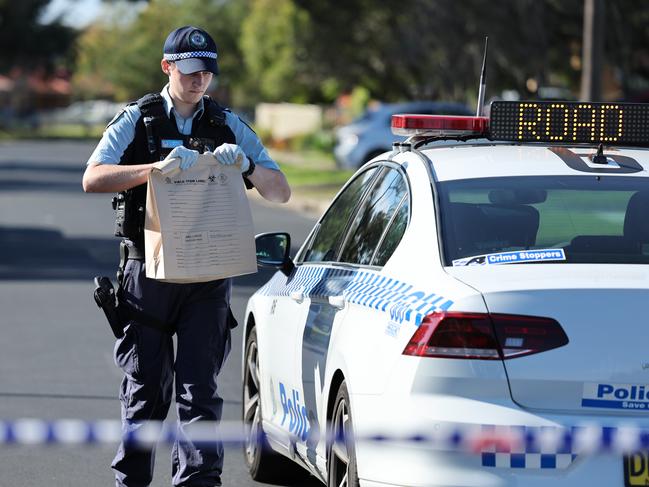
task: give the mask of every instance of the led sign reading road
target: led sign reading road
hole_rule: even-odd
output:
[[[526,101],[522,102],[510,102],[499,101],[491,103],[490,120],[490,139],[526,142],[583,143],[602,143],[610,145],[649,145],[649,104],[609,103],[547,102]]]

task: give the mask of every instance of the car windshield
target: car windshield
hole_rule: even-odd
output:
[[[447,181],[439,183],[442,238],[446,265],[504,264],[529,262],[566,263],[612,263],[649,264],[649,178],[587,175],[581,176],[548,176],[489,178]]]

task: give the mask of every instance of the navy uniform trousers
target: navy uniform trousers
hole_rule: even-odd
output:
[[[139,429],[139,422],[150,420],[161,421],[166,418],[171,402],[175,375],[175,393],[178,421],[178,438],[172,448],[172,472],[174,485],[206,487],[221,485],[220,477],[223,464],[223,446],[219,442],[194,444],[183,436],[189,425],[198,421],[217,421],[221,419],[223,400],[217,395],[217,376],[230,350],[230,337],[229,302],[231,286],[231,279],[192,284],[172,284],[145,278],[144,261],[128,260],[124,272],[123,297],[135,308],[158,321],[173,325],[177,336],[177,349],[175,362],[172,336],[132,319],[126,328],[124,337],[117,340],[115,347],[115,362],[124,372],[120,393],[122,425],[124,433]],[[116,473],[116,486],[121,487],[143,487],[151,484],[153,473],[155,448],[145,448],[122,442],[112,465]]]

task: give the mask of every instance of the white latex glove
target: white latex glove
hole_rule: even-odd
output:
[[[222,144],[215,149],[213,153],[218,162],[225,165],[230,165],[235,164],[240,166],[241,173],[248,170],[250,165],[249,161],[241,147],[234,144]]]
[[[155,167],[158,169],[164,174],[178,167],[182,170],[186,170],[192,166],[197,162],[199,156],[199,152],[194,150],[189,149],[183,146],[177,146],[169,153],[165,159],[155,164]],[[179,164],[176,162],[179,160]]]

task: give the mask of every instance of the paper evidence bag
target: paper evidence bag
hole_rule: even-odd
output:
[[[166,282],[183,283],[203,282],[257,272],[253,226],[250,208],[246,195],[239,165],[225,165],[218,163],[212,154],[203,154],[193,166],[183,172],[178,168],[180,159],[166,167],[163,173],[159,168],[151,171],[148,180],[145,227],[145,260],[147,277]]]

